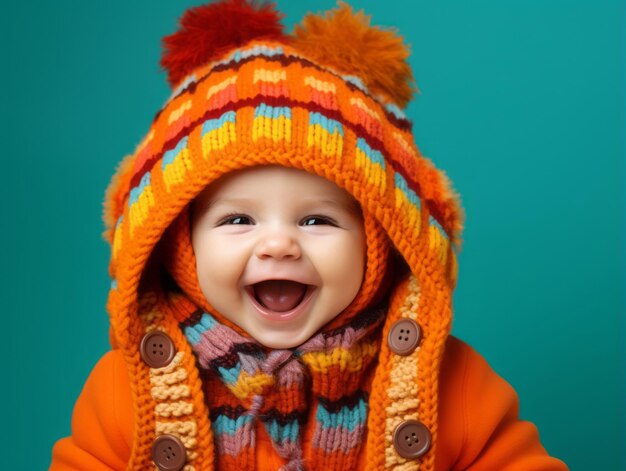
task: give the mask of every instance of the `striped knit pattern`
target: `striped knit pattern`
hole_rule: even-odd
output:
[[[381,310],[371,310],[358,315],[344,327],[318,334],[299,348],[302,360],[308,367],[311,377],[311,389],[314,401],[313,410],[315,421],[313,437],[307,455],[313,465],[308,469],[355,469],[358,456],[364,440],[368,409],[370,371],[379,350],[379,336],[372,337],[372,333],[381,323],[386,312],[386,307]]]
[[[378,349],[375,332],[382,322],[386,309],[377,309],[363,313],[343,328],[318,334],[296,350],[275,350],[266,355],[260,345],[221,324],[210,314],[198,310],[180,324],[197,357],[204,376],[207,404],[211,413],[211,422],[218,451],[216,468],[227,470],[254,470],[255,425],[261,421],[276,451],[286,461],[282,471],[299,470],[308,469],[353,469],[363,440],[367,415],[368,392],[364,388],[364,380]],[[304,426],[314,429],[312,441],[305,450],[302,443]],[[307,416],[312,416],[315,423],[307,424]],[[342,381],[330,380],[341,377]]]
[[[385,161],[390,162],[393,170],[393,187],[397,190],[394,203],[401,205],[403,199],[415,208],[412,213],[419,213],[419,200],[414,189],[420,185],[411,179],[410,172],[420,161],[410,137],[410,124],[398,110],[380,108],[366,92],[343,103],[338,97],[360,91],[352,82],[345,82],[335,75],[320,71],[319,67],[294,53],[285,51],[286,46],[267,47],[255,46],[233,52],[230,57],[195,75],[201,79],[188,83],[166,106],[167,113],[163,112],[156,117],[155,128],[165,126],[169,132],[155,134],[163,139],[156,143],[153,134],[150,142],[151,153],[146,152],[147,144],[142,145],[134,166],[128,210],[132,214],[130,232],[145,221],[143,217],[154,204],[152,193],[152,174],[155,162],[160,160],[163,181],[168,192],[171,186],[186,181],[195,167],[189,156],[189,142],[197,133],[203,158],[207,159],[240,140],[244,143],[260,143],[262,148],[274,144],[282,148],[291,143],[294,129],[302,130],[301,143],[326,159],[342,159],[349,145],[353,160],[350,164],[365,174],[368,187],[383,195],[387,186]],[[452,222],[437,214],[450,232]],[[315,99],[320,93],[325,93],[326,100]],[[420,172],[428,176],[428,164]],[[174,124],[179,131],[174,134],[170,132]],[[299,79],[286,80],[291,74]],[[318,75],[325,75],[326,80],[319,80]],[[177,126],[183,119],[186,124]]]

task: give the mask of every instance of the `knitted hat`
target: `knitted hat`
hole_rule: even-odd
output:
[[[457,273],[455,248],[459,248],[463,214],[459,202],[446,177],[415,147],[410,123],[402,111],[414,92],[413,77],[407,61],[408,50],[394,32],[370,26],[368,17],[344,4],[323,16],[307,15],[291,36],[282,32],[279,13],[272,6],[240,0],[227,0],[187,10],[179,32],[166,38],[163,63],[174,92],[156,116],[146,136],[134,152],[122,162],[107,191],[105,207],[106,237],[113,249],[109,268],[112,281],[108,302],[113,343],[125,353],[137,419],[131,465],[138,469],[150,465],[150,438],[177,429],[194,469],[211,469],[210,431],[193,355],[178,326],[179,318],[154,312],[155,296],[146,269],[160,240],[172,223],[188,225],[187,206],[205,187],[231,171],[261,165],[282,165],[322,176],[350,193],[360,203],[365,219],[370,267],[380,259],[379,234],[383,233],[410,269],[410,277],[391,287],[391,304],[383,329],[383,339],[401,317],[418,322],[423,334],[419,348],[405,356],[396,356],[384,342],[381,348],[371,390],[366,450],[368,469],[389,469],[408,461],[394,453],[391,444],[394,427],[407,418],[418,420],[430,430],[433,450],[437,441],[437,374],[445,340],[451,327],[451,300]],[[175,417],[162,415],[173,407],[171,396],[154,394],[153,377],[164,373],[143,363],[139,348],[143,336],[156,329],[168,333],[177,349],[176,364],[167,369],[185,372],[175,376],[188,393],[189,408]],[[175,279],[195,302],[204,307],[196,281],[188,278],[188,268],[195,264],[187,243],[175,256],[177,262],[170,264]],[[367,303],[384,269],[368,269],[358,300]],[[434,452],[423,456],[421,470],[433,470]],[[185,237],[185,230],[175,232],[174,237]]]

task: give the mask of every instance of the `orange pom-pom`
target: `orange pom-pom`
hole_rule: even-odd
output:
[[[410,53],[402,38],[392,30],[385,30],[370,25],[370,18],[361,11],[355,13],[349,5],[340,2],[338,8],[326,12],[325,16],[308,14],[294,31],[294,46],[311,58],[334,69],[339,73],[353,75],[361,79],[370,91],[386,100],[404,108],[417,90],[412,72],[407,60]]]

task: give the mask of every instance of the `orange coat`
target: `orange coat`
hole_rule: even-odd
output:
[[[478,353],[465,343],[449,336],[442,364],[439,398],[439,438],[436,450],[436,471],[453,470],[494,471],[561,471],[569,469],[564,463],[547,455],[539,440],[537,429],[533,424],[518,419],[518,397],[510,385],[495,373]],[[121,351],[113,350],[104,355],[93,370],[75,406],[72,422],[72,436],[59,440],[54,447],[50,471],[100,471],[125,470],[130,456],[133,433],[133,418],[130,386]],[[275,471],[283,462],[274,452],[268,439],[260,433],[256,451],[258,469]]]

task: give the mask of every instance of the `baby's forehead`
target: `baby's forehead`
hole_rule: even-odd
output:
[[[270,166],[258,166],[235,171],[223,175],[207,185],[201,193],[194,199],[194,205],[199,203],[205,207],[219,203],[233,203],[269,199],[279,200],[286,199],[292,202],[313,203],[318,203],[338,206],[350,211],[360,211],[360,205],[352,195],[332,181],[326,179],[316,174],[309,173],[304,170],[294,168],[272,165]]]

